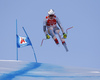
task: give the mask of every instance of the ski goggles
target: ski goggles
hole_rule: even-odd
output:
[[[55,15],[49,15],[49,17],[53,17]]]

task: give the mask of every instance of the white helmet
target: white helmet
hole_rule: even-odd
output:
[[[51,9],[48,11],[48,15],[54,15],[55,13],[53,9]]]

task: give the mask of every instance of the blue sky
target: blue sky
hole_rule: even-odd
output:
[[[100,31],[99,32],[100,28],[100,0],[53,0],[6,0],[0,0],[0,46],[0,59],[3,60],[15,60],[16,58],[16,18],[18,21],[18,34],[24,36],[25,36],[25,34],[22,28],[22,26],[24,26],[30,38],[35,50],[37,56],[38,62],[43,63],[47,63],[59,65],[64,66],[84,67],[95,68],[100,68],[100,35],[99,37]],[[66,52],[64,48],[60,42],[60,46],[57,46],[52,39],[44,41],[43,45],[41,48],[40,46],[42,39],[46,37],[45,36],[43,30],[43,21],[49,9],[54,9],[57,16],[60,20],[65,31],[68,27],[74,26],[74,28],[68,31],[68,37],[66,40],[66,42],[68,46],[69,52]],[[28,61],[35,61],[34,58],[32,50],[30,46],[26,47],[18,49],[19,53],[19,60]]]

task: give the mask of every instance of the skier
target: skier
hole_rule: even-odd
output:
[[[56,36],[54,35],[57,34],[58,34],[59,38],[60,38],[63,45],[66,46],[65,39],[66,37],[67,39],[67,36],[64,31],[58,18],[55,14],[54,10],[52,9],[51,8],[48,12],[48,16],[46,16],[45,20],[44,18],[43,26],[43,30],[46,36],[46,39],[50,39],[50,37],[51,35],[53,39],[58,46],[59,42]],[[61,36],[59,33],[61,28],[61,31],[62,31],[63,37],[62,39]],[[60,29],[58,28],[57,25],[58,23],[58,25],[60,28]],[[47,30],[46,31],[46,29],[47,29]],[[50,35],[50,36],[49,37],[49,35]]]

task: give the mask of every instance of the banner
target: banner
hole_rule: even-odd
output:
[[[22,37],[17,35],[17,47],[19,48],[27,46],[32,45],[30,39],[27,37]]]

